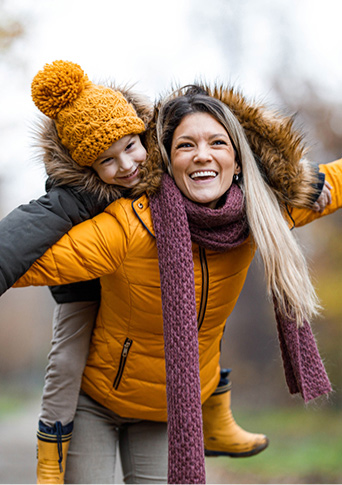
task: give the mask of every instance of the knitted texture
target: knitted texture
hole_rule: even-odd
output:
[[[306,402],[328,393],[332,390],[330,382],[321,359],[310,325],[305,320],[302,327],[298,328],[295,321],[281,314],[274,298],[275,311],[277,326],[279,340],[284,367],[286,381],[291,394],[300,393],[304,400]]]
[[[173,181],[168,175],[164,175],[160,194],[151,197],[150,204],[156,236],[159,262],[164,327],[168,421],[169,456],[168,461],[168,483],[205,483],[204,449],[202,427],[201,392],[200,386],[198,340],[195,292],[191,237],[187,216],[187,210],[192,221],[191,226],[196,226],[196,221],[202,220],[210,232],[210,224],[212,220],[217,243],[222,237],[221,247],[223,243],[222,231],[215,231],[225,224],[228,228],[230,218],[234,227],[228,241],[230,248],[242,243],[247,236],[246,224],[241,223],[243,208],[243,197],[241,191],[234,185],[228,194],[224,208],[218,211],[222,215],[217,217],[215,210],[194,204],[183,197]],[[228,207],[232,207],[233,216],[229,215]],[[242,231],[238,225],[245,227]],[[198,209],[201,213],[196,215]]]
[[[192,202],[182,195],[171,177],[164,173],[160,192],[150,197],[150,205],[156,237],[159,263],[163,315],[167,397],[169,453],[168,460],[168,483],[205,483],[205,472],[202,425],[201,394],[199,372],[199,358],[193,260],[191,240],[205,248],[217,251],[226,251],[243,243],[249,234],[245,211],[243,194],[237,185],[233,184],[228,191],[224,205],[218,209],[211,209]],[[274,300],[276,318],[285,374],[290,393],[300,393],[306,402],[331,391],[330,383],[316,345],[310,326],[305,322],[303,327],[298,329],[296,322],[282,315],[276,301]]]
[[[240,189],[236,184],[232,184],[227,195],[224,205],[220,208],[213,210],[201,205],[192,203],[189,199],[183,197],[192,241],[207,249],[219,252],[223,252],[240,244],[245,241],[249,233],[249,229],[245,212],[244,203]]]
[[[120,92],[104,86],[93,84],[88,78],[79,65],[65,61],[56,61],[51,64],[46,64],[43,70],[39,71],[32,81],[31,90],[33,100],[38,109],[47,116],[54,119],[59,137],[62,143],[68,150],[73,160],[81,166],[91,166],[102,152],[106,150],[116,141],[129,134],[139,134],[145,130],[144,122],[138,117],[133,107]]]
[[[171,179],[166,179],[158,196],[152,196],[150,203],[157,242],[161,287],[164,328],[164,338],[166,373],[168,424],[168,483],[205,483],[204,447],[202,425],[201,395],[199,373],[199,356],[197,334],[197,323],[191,240],[184,206],[177,190],[173,190]]]

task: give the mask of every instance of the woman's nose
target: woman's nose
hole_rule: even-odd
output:
[[[198,146],[194,157],[194,161],[197,162],[202,163],[207,162],[212,160],[212,156],[211,154],[210,147],[209,147],[205,145],[200,145],[202,146]]]

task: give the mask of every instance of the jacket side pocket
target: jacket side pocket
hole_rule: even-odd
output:
[[[114,389],[117,389],[120,383],[124,370],[128,356],[129,351],[133,343],[132,339],[126,338],[122,349],[119,365],[118,370],[116,376],[114,380],[114,384],[113,385]]]

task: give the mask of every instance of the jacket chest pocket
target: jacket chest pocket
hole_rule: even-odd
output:
[[[132,339],[127,338],[126,339],[123,346],[121,354],[120,359],[118,370],[113,384],[114,389],[117,389],[120,383],[125,367],[130,349],[133,343]]]

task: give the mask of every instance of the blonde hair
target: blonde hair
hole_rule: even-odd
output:
[[[184,93],[184,87],[177,91],[177,96],[167,100],[161,106],[157,123],[157,135],[163,161],[167,170],[172,176],[170,153],[172,138],[174,131],[184,117],[192,113],[204,112],[213,116],[217,121],[223,125],[230,137],[237,155],[237,160],[242,170],[242,179],[238,182],[245,196],[247,218],[251,233],[261,256],[264,265],[268,294],[276,299],[283,313],[295,318],[298,326],[302,326],[304,318],[309,321],[313,316],[317,314],[320,308],[314,288],[311,282],[305,257],[297,241],[290,230],[276,196],[263,178],[247,140],[243,128],[234,115],[226,105],[196,86],[193,86]]]

